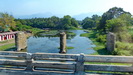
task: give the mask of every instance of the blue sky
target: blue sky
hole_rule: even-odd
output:
[[[126,11],[131,12],[133,15],[133,0],[0,0],[0,12],[9,12],[7,13],[12,14],[16,16],[29,15],[41,13],[47,13],[66,15],[70,15],[72,16],[81,14],[86,13],[92,13],[94,12],[95,14],[100,12],[101,13],[105,12],[110,8],[117,6],[117,7],[121,7]]]

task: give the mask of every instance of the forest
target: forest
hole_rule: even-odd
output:
[[[78,21],[75,21],[77,20],[68,15],[67,15],[62,18],[58,18],[60,17],[53,16],[49,18],[39,18],[25,19],[15,19],[16,22],[18,26],[23,25],[31,26],[31,27],[43,29],[49,28],[50,29],[58,29],[65,30],[77,28],[79,26]]]

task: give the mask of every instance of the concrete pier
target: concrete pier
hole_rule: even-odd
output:
[[[63,32],[61,33],[60,34],[60,52],[58,53],[66,53],[66,34],[67,33]]]
[[[26,48],[27,46],[27,40],[26,36],[24,32],[18,32],[17,34],[16,32],[15,39],[15,43],[17,50],[18,51],[19,51]]]
[[[107,42],[106,46],[108,51],[114,51],[115,47],[115,37],[114,33],[109,32],[107,35]]]

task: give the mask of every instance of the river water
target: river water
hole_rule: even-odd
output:
[[[30,36],[32,37],[28,38],[28,43],[27,52],[34,53],[40,52],[43,53],[59,53],[59,49],[58,48],[60,45],[59,41],[60,43],[59,37],[38,37]],[[69,32],[73,32],[76,33],[76,36],[72,37],[74,38],[68,39],[67,40],[67,46],[71,46],[75,48],[73,49],[71,49],[67,50],[67,54],[77,54],[82,53],[87,54],[91,54],[95,52],[93,49],[93,47],[95,47],[90,39],[85,37],[81,37],[80,34],[85,33],[83,30],[72,30]]]

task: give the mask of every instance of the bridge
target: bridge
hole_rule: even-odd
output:
[[[101,71],[101,73],[105,72],[114,72],[118,73],[133,72],[133,65],[132,67],[133,60],[133,56],[112,56],[94,55],[76,54],[68,54],[50,53],[31,53],[23,52],[5,51],[0,51],[0,74],[6,75],[4,74],[15,75],[82,75],[89,74],[92,72],[99,71],[97,72]],[[15,35],[15,39],[17,50],[18,51],[26,47],[27,46],[26,41],[26,37],[24,33],[22,32],[18,32],[16,33],[12,33]],[[66,51],[66,35],[65,33],[61,33],[60,36],[60,53],[65,53]],[[109,40],[109,46],[108,48],[112,50],[114,49],[114,40],[113,42]],[[8,39],[12,36],[8,36],[11,34],[6,33],[8,34],[0,34],[0,37],[6,36],[6,39]],[[110,35],[109,36],[110,38]],[[116,64],[113,64],[114,63]],[[118,65],[119,64],[121,65]]]
[[[68,54],[50,53],[33,53],[21,52],[5,51],[1,51],[0,54],[0,70],[1,74],[18,75],[80,75],[93,74],[89,71],[94,71],[111,72],[133,72],[133,65],[132,67],[133,60],[133,56],[112,56],[98,55],[94,55],[76,54]],[[106,65],[102,63],[127,63],[124,65]],[[93,62],[99,63],[101,64],[96,64]]]

